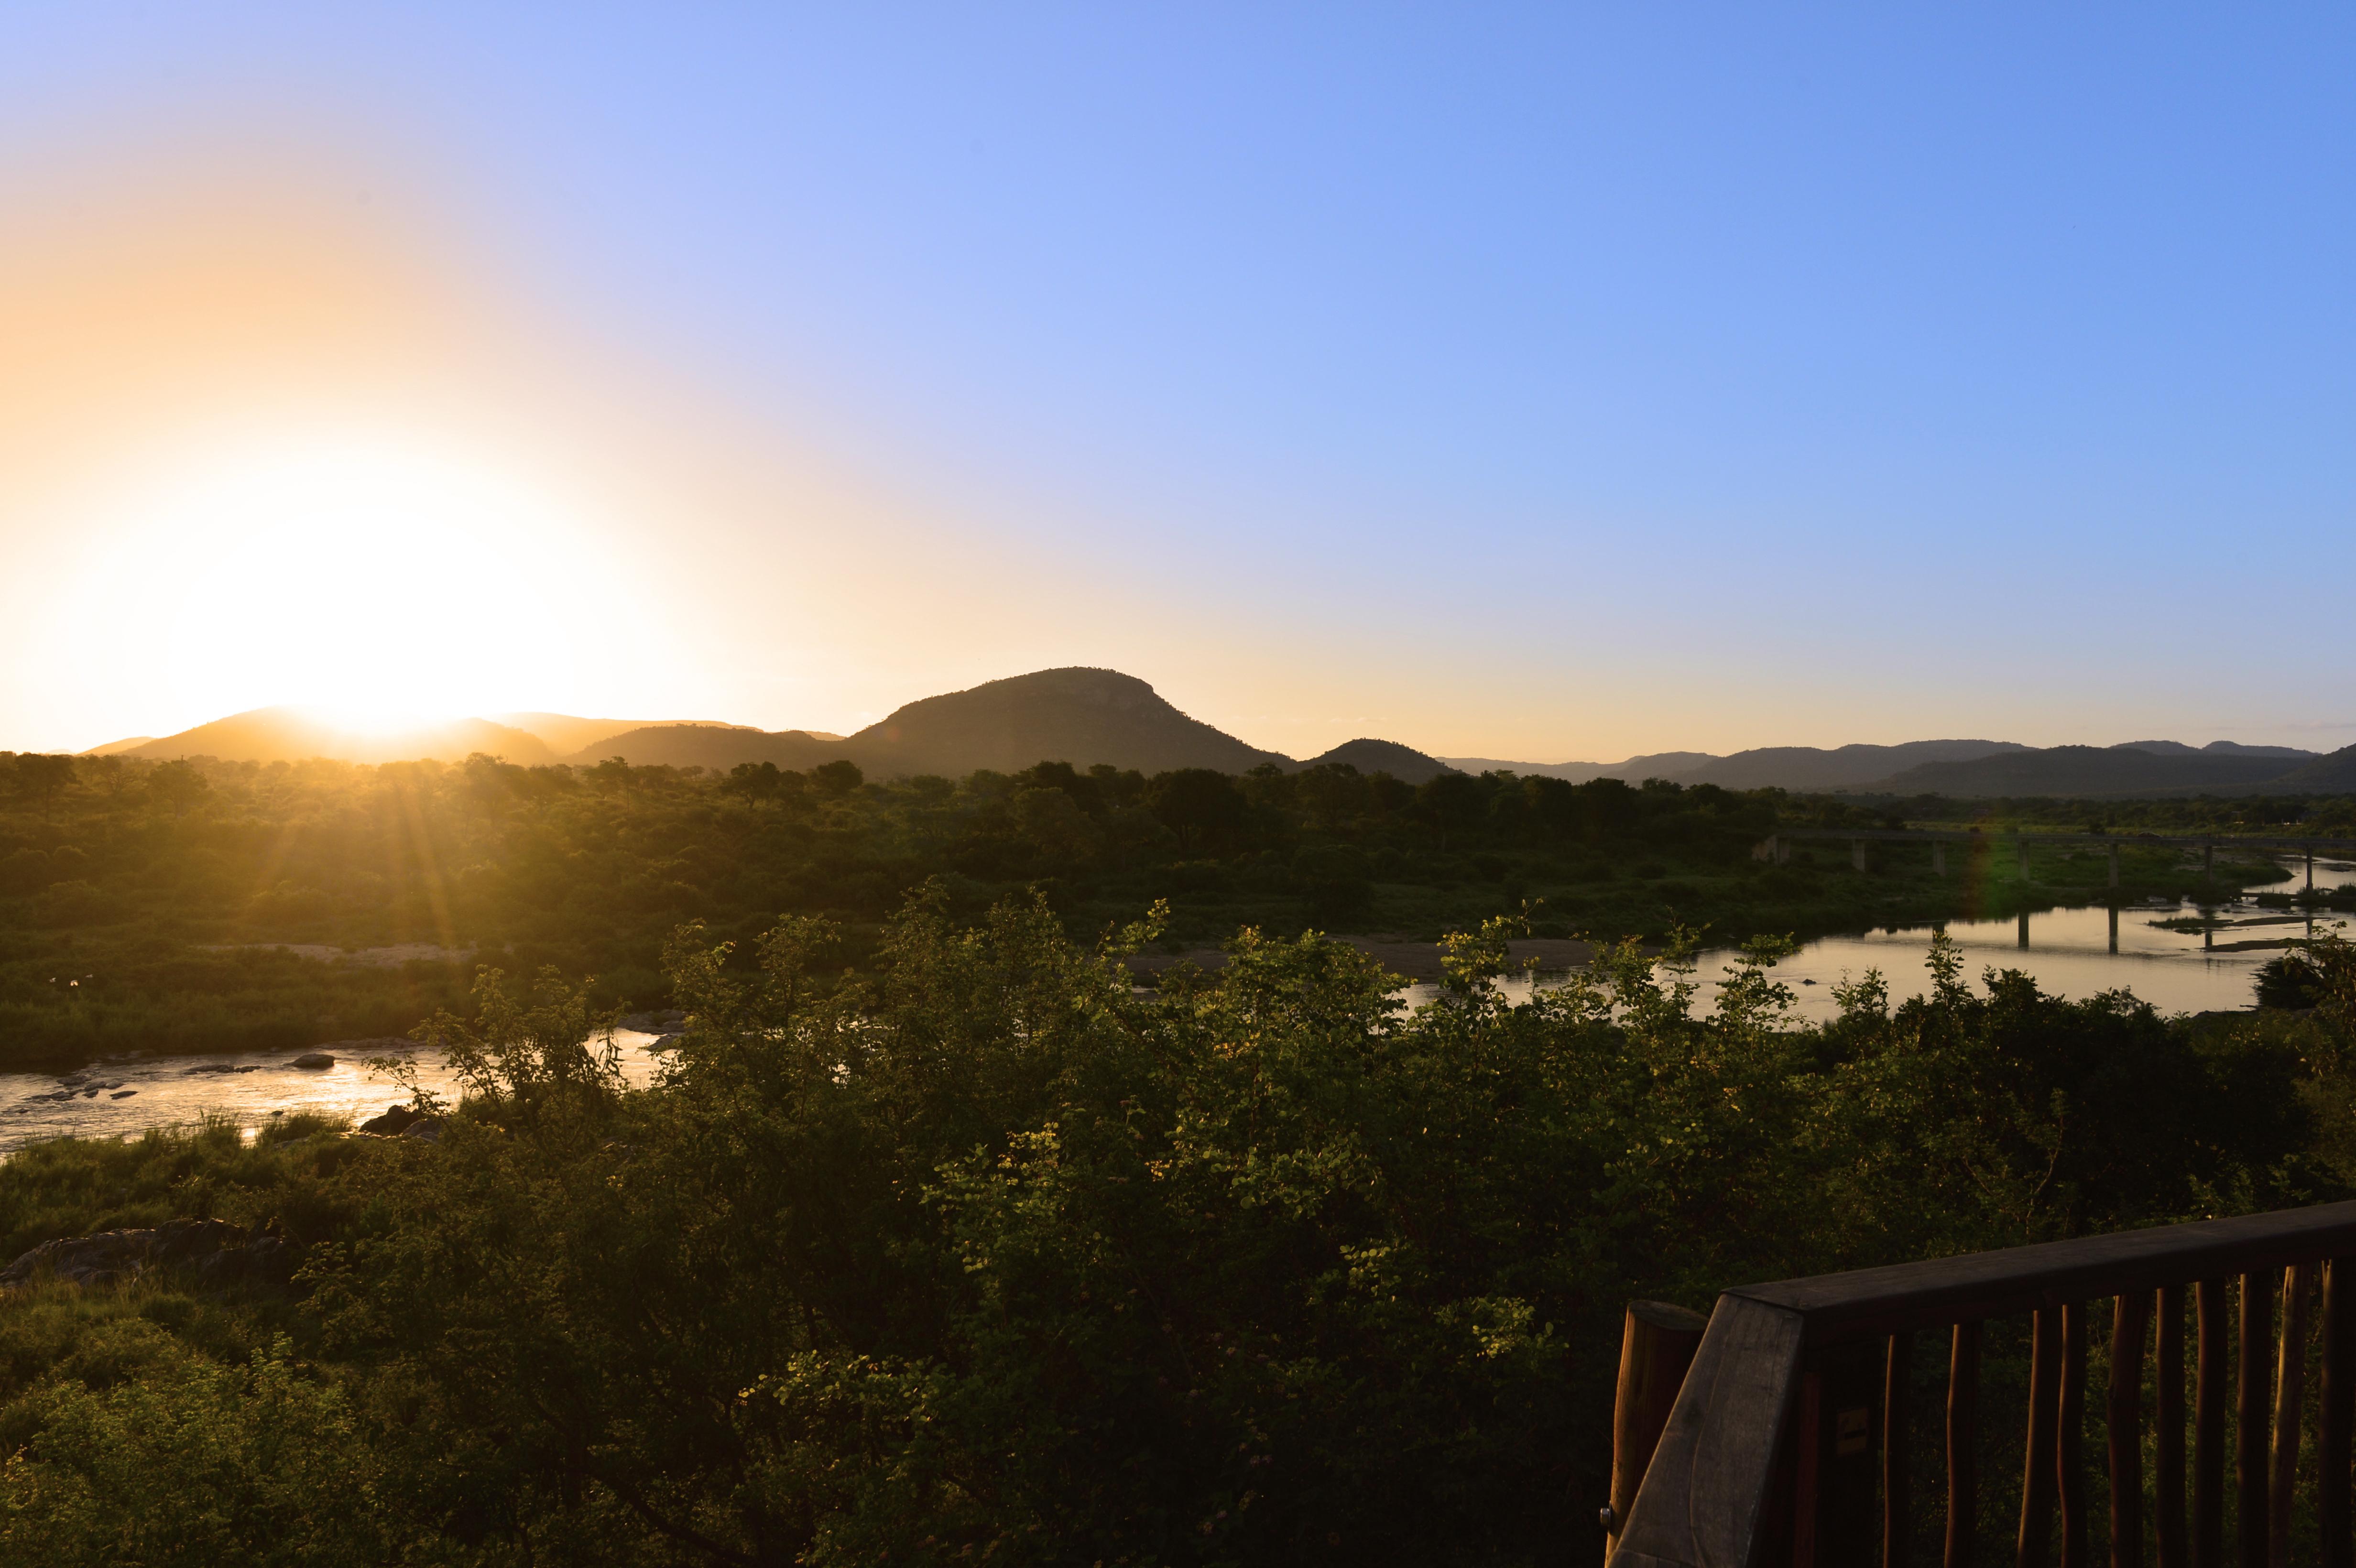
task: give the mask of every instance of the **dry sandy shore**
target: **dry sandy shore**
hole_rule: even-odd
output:
[[[1406,982],[1429,982],[1441,979],[1443,951],[1438,944],[1381,937],[1339,936],[1333,939],[1366,954]],[[1595,953],[1595,944],[1579,939],[1519,939],[1508,944],[1516,967],[1536,960],[1543,970],[1557,971],[1584,966]],[[1226,955],[1217,949],[1203,947],[1176,954],[1142,953],[1129,959],[1131,970],[1141,975],[1153,975],[1185,961],[1208,971],[1224,965]]]

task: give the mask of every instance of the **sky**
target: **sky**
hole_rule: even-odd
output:
[[[2044,744],[2166,738],[2335,748],[2356,741],[2346,592],[2356,486],[2356,14],[2343,7],[1532,5],[37,5],[0,4],[0,748],[74,749],[284,700],[369,716],[533,709],[851,731],[916,698],[1053,665],[1110,666],[1251,742],[1304,756],[1365,734],[1451,756],[1611,761],[1637,752],[1978,736]]]

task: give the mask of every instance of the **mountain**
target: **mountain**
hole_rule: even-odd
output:
[[[1639,784],[1647,778],[1676,778],[1699,766],[1720,760],[1711,753],[1682,752],[1639,755],[1615,764],[1576,762],[1552,764],[1473,757],[1451,757],[1435,759],[1450,767],[1469,773],[1501,772],[1561,778],[1577,784],[1600,777],[1613,777]]]
[[[2074,745],[2039,750],[2020,750],[1965,761],[1924,763],[1873,784],[1875,791],[1899,795],[1927,794],[1975,796],[2104,795],[2190,789],[2246,790],[2282,780],[2294,770],[2286,759],[2207,751],[2168,753],[2135,747],[2119,748]]]
[[[530,731],[477,718],[422,725],[384,732],[357,731],[325,715],[296,708],[278,707],[248,711],[126,748],[121,754],[155,760],[207,755],[230,760],[299,761],[317,757],[368,764],[432,757],[455,762],[477,751],[526,765],[546,764],[555,759],[548,746]]]
[[[594,750],[605,740],[640,729],[672,724],[707,724],[722,728],[743,728],[716,720],[637,720],[593,719],[547,712],[517,712],[488,715],[491,721],[531,733],[544,742],[552,753],[562,757]]]
[[[1290,764],[1296,771],[1331,763],[1346,764],[1364,773],[1383,772],[1409,784],[1419,784],[1442,773],[1455,770],[1440,760],[1397,742],[1363,738],[1345,742],[1305,762]]]
[[[127,738],[89,748],[78,754],[88,756],[104,756],[129,752],[155,739],[147,735]]]
[[[2356,744],[2314,759],[2281,775],[2271,783],[2270,789],[2291,793],[2356,793]]]
[[[560,760],[573,766],[589,766],[618,754],[634,765],[698,766],[723,773],[739,763],[769,762],[782,768],[804,770],[849,754],[844,739],[798,730],[770,732],[744,726],[691,722],[651,724],[609,734]]]
[[[1775,787],[1797,791],[1836,790],[1872,783],[1918,764],[1968,761],[1994,754],[2028,750],[2017,743],[1978,740],[1935,740],[1888,745],[1851,744],[1830,750],[1809,747],[1771,747],[1743,751],[1668,776],[1684,784],[1710,784],[1739,790]]]
[[[922,773],[957,775],[982,768],[1012,773],[1043,760],[1060,760],[1082,769],[1099,763],[1151,773],[1185,767],[1205,767],[1238,774],[1265,763],[1290,768],[1291,758],[1255,748],[1178,710],[1141,679],[1107,669],[1073,667],[1035,672],[913,702],[847,739],[840,752],[876,778]]]
[[[2276,758],[2293,762],[2317,759],[2319,753],[2289,747],[2251,746],[2222,741],[2210,742],[2205,748],[2196,748],[2175,741],[2139,741],[2120,743],[2109,749],[2134,749],[2169,755],[2218,755]]]

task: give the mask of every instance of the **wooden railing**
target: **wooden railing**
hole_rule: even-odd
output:
[[[1618,1485],[1604,1515],[1611,1568],[1928,1568],[1999,1563],[2046,1568],[2058,1538],[2060,1568],[2092,1568],[2084,1425],[2090,1322],[2099,1308],[2110,1319],[2106,1413],[2107,1562],[2118,1568],[2225,1568],[2229,1402],[2235,1568],[2280,1568],[2293,1561],[2293,1523],[2304,1488],[2323,1568],[2356,1568],[2351,1538],[2351,1417],[2356,1417],[2356,1201],[2159,1228],[1730,1290],[1719,1297],[1696,1348],[1655,1309],[1655,1328],[1640,1332],[1633,1313],[1621,1376],[1623,1398],[1632,1384],[1630,1355],[1654,1363],[1632,1381],[1655,1388],[1692,1356],[1664,1425],[1621,1418],[1614,1467],[1642,1477],[1630,1500]],[[1978,1470],[1981,1332],[1987,1320],[2024,1314],[2033,1319],[2018,1527],[2008,1541],[1988,1539],[2002,1516],[1982,1498]],[[1908,1561],[1919,1511],[1925,1534],[1938,1499],[1918,1495],[1908,1406],[1915,1336],[1939,1329],[1948,1343],[1942,1544]],[[2316,1445],[2301,1456],[2310,1336],[2320,1338]]]

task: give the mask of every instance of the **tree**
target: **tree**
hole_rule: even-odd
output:
[[[16,775],[20,793],[40,801],[45,824],[49,820],[51,808],[57,795],[71,785],[75,772],[75,759],[70,754],[27,753],[16,758]]]
[[[158,765],[149,775],[148,787],[154,794],[172,805],[176,821],[180,818],[188,805],[209,791],[209,781],[194,765],[183,759],[176,759]]]
[[[1484,788],[1479,781],[1461,772],[1450,771],[1434,775],[1416,790],[1417,813],[1439,830],[1440,852],[1447,852],[1451,832],[1470,827],[1482,819],[1486,803]]]
[[[783,790],[783,775],[773,762],[738,763],[732,769],[723,787],[744,797],[750,808],[764,801],[775,801]]]
[[[1239,828],[1244,821],[1246,802],[1228,775],[1205,768],[1184,768],[1156,775],[1149,787],[1149,806],[1157,819],[1178,834],[1182,858],[1190,852],[1194,836]]]
[[[625,756],[616,755],[601,762],[589,771],[590,781],[599,789],[616,791],[626,801],[629,798],[634,773]]]
[[[834,798],[846,796],[860,787],[864,781],[862,770],[847,759],[820,765],[812,771],[811,780],[822,795]]]
[[[122,792],[130,781],[130,772],[123,759],[117,754],[84,758],[83,766],[86,776],[108,796],[110,802],[119,801]]]

